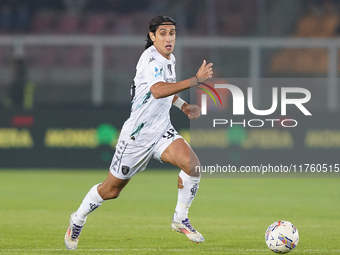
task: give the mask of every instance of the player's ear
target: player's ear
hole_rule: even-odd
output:
[[[155,34],[153,32],[149,32],[149,35],[152,41],[155,42],[156,38],[155,39]]]

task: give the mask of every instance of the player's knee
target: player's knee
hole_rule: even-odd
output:
[[[183,165],[181,169],[187,174],[190,176],[199,176],[200,174],[200,172],[196,170],[201,168],[200,167],[201,165],[199,159],[196,157],[191,157],[187,159],[186,159],[184,164]]]
[[[106,188],[103,188],[99,190],[99,193],[102,198],[102,199],[106,200],[118,198],[120,194],[120,192],[121,190],[115,187],[110,187]]]
[[[107,199],[115,199],[119,197],[121,190],[117,188],[111,188],[108,193],[108,197],[110,197]]]
[[[200,169],[201,164],[200,163],[199,159],[196,157],[195,159],[191,159],[190,168],[190,172],[197,172],[197,169]]]

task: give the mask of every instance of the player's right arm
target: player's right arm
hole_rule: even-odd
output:
[[[157,98],[162,98],[176,94],[191,87],[196,86],[200,83],[197,82],[204,82],[212,77],[213,72],[212,69],[212,63],[206,64],[206,60],[204,60],[195,77],[178,82],[174,83],[160,82],[158,82],[151,86],[150,90],[154,98],[159,99]]]

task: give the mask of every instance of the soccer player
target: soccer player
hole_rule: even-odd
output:
[[[170,121],[169,111],[172,105],[178,107],[191,119],[197,119],[200,115],[200,107],[188,104],[175,94],[198,84],[212,77],[212,63],[207,64],[204,60],[195,77],[176,83],[175,66],[175,58],[172,53],[174,49],[176,38],[176,23],[172,18],[165,16],[157,16],[150,21],[146,47],[138,62],[132,90],[132,107],[130,116],[124,124],[121,131],[107,178],[104,182],[93,186],[83,200],[78,210],[71,215],[70,222],[64,239],[67,249],[76,249],[81,231],[88,215],[102,204],[106,200],[117,198],[122,190],[133,176],[139,172],[144,170],[152,157],[162,162],[168,162],[181,169],[178,180],[178,199],[171,225],[172,229],[178,232],[183,233],[192,241],[197,243],[205,241],[203,236],[192,227],[188,218],[188,210],[197,192],[200,176],[195,170],[195,166],[200,166],[199,160],[189,145],[176,131]]]

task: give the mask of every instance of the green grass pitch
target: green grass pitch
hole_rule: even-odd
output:
[[[265,245],[264,234],[267,227],[276,220],[288,220],[297,226],[300,236],[300,241],[296,249],[290,254],[340,254],[340,243],[339,239],[340,227],[340,179],[297,179],[203,178],[189,214],[191,222],[204,236],[206,240],[203,244],[192,243],[183,235],[171,231],[170,224],[177,197],[177,170],[163,171],[146,170],[134,177],[117,200],[108,201],[89,216],[81,235],[77,251],[66,251],[63,240],[70,214],[76,210],[84,196],[93,185],[106,179],[107,171],[55,170],[38,171],[28,170],[2,170],[0,174],[0,254],[214,254],[274,254]]]

